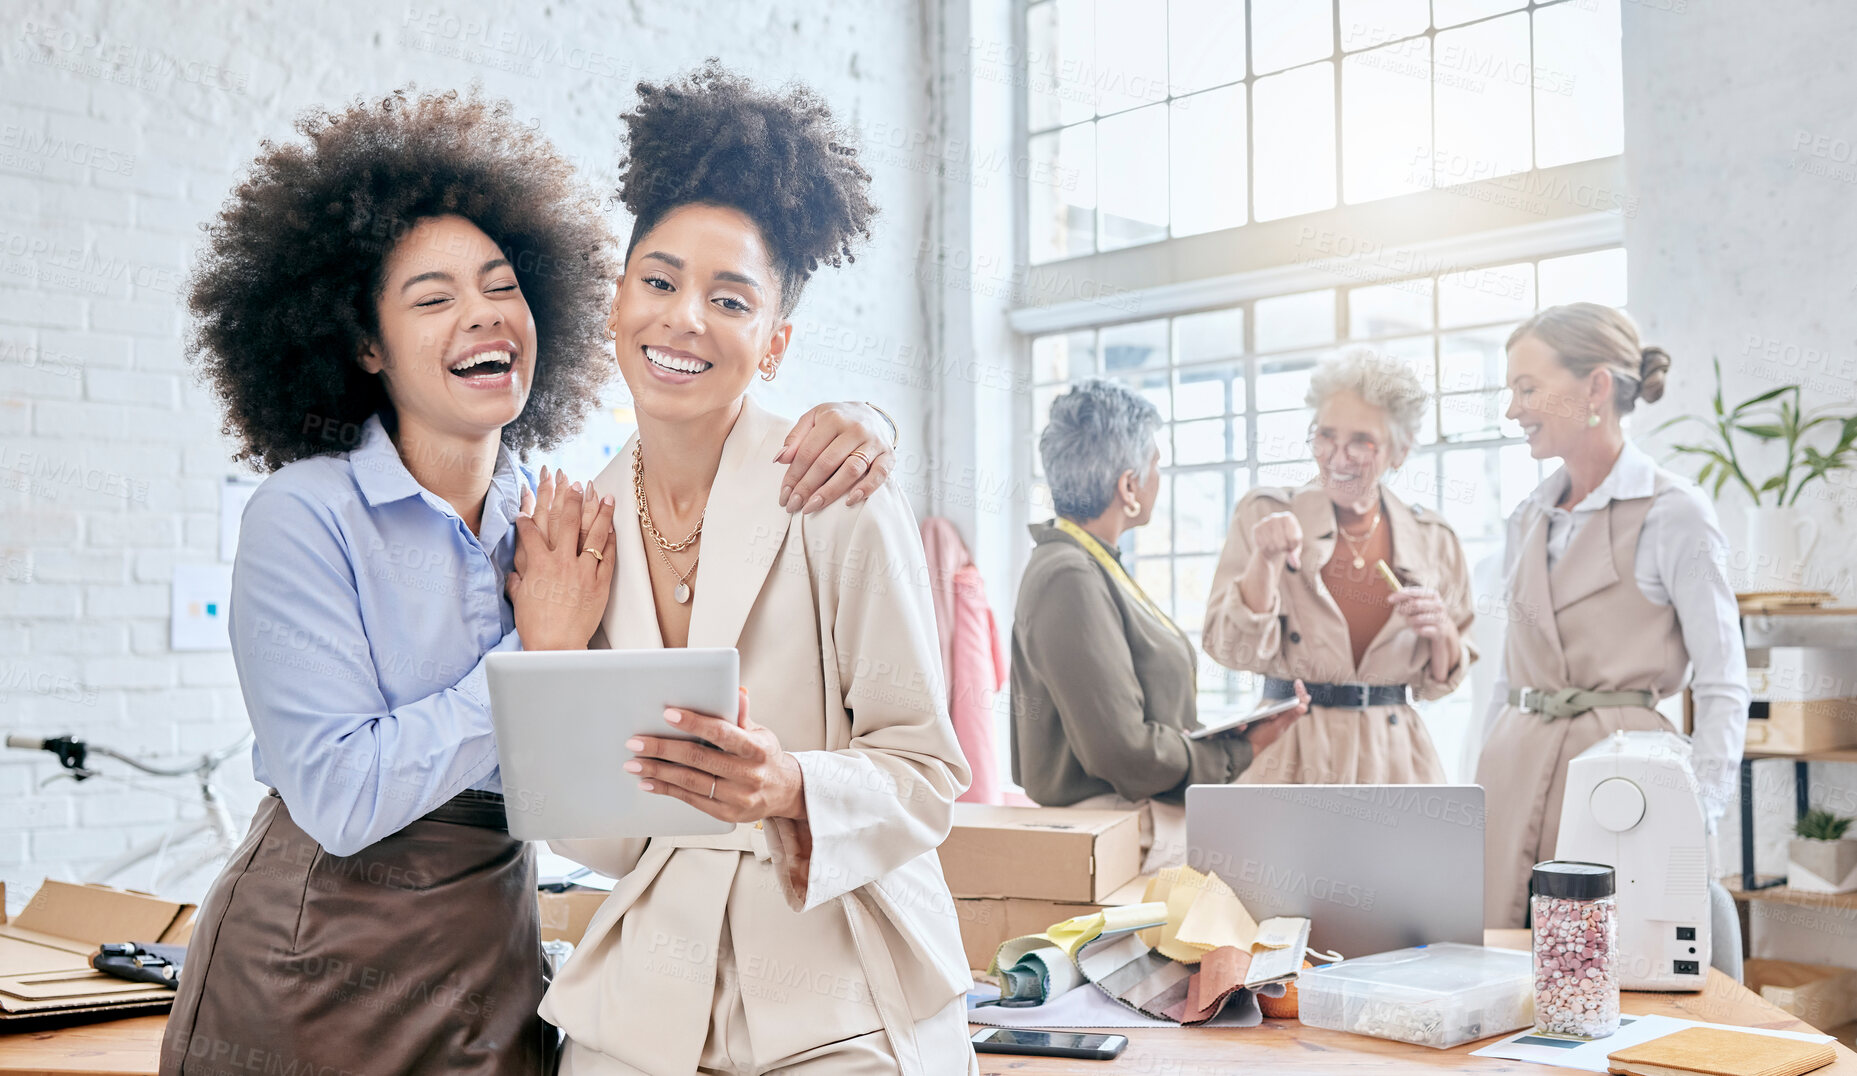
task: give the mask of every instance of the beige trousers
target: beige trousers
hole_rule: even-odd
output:
[[[699,1076],[894,1076],[902,1070],[886,1032],[881,1028],[778,1058],[758,1057],[750,1035],[728,926],[725,921],[718,945],[716,983],[708,1035],[697,1063]],[[915,1026],[916,1039],[926,1076],[979,1076],[966,1020],[966,999],[964,994]],[[558,1076],[669,1076],[656,1070],[641,1070],[569,1038],[565,1041]]]

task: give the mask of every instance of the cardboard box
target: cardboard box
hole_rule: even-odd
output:
[[[191,930],[195,906],[132,891],[47,880],[17,917],[5,916],[4,886],[0,884],[0,1027],[13,1020],[85,1012],[115,1015],[164,1011],[172,1005],[174,989],[120,979],[92,969],[90,959],[104,942],[159,942],[183,945]]]
[[[1079,903],[1011,898],[957,898],[955,902],[964,949],[971,969],[983,970],[990,964],[1000,944],[1013,938],[1041,932],[1056,923],[1110,906],[1141,903],[1148,878],[1138,876],[1099,903]]]
[[[1857,969],[1751,957],[1745,962],[1744,977],[1747,986],[1756,991],[1766,1000],[1822,1031],[1857,1020]]]
[[[1769,649],[1765,666],[1749,667],[1749,682],[1753,712],[1748,723],[1746,743],[1749,748],[1768,753],[1801,753],[1857,745],[1857,683],[1852,680],[1852,670],[1857,668],[1857,652],[1790,647]]]
[[[538,891],[541,940],[545,942],[560,940],[578,946],[592,918],[609,895],[606,891],[580,886],[572,886],[561,892]]]
[[[1037,807],[1016,807],[955,803],[953,829],[939,851],[944,874],[954,897],[1004,897],[1074,903],[1100,902],[1140,873],[1139,817],[1136,811]]]

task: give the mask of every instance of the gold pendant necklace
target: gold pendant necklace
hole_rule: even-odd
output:
[[[1371,542],[1379,524],[1381,515],[1380,511],[1376,509],[1372,523],[1365,533],[1358,540],[1337,522],[1337,529],[1348,545],[1352,553],[1352,567],[1359,572],[1367,566],[1362,550],[1363,544]]]
[[[700,539],[707,507],[692,532],[682,541],[673,543],[666,540],[655,525],[651,517],[644,488],[642,461],[642,443],[635,444],[632,463],[636,508],[641,527],[657,548],[660,557],[678,580],[672,596],[678,604],[688,604],[694,591],[688,579],[694,574],[700,554],[694,559],[688,573],[680,572],[668,556],[669,551],[683,552]]]

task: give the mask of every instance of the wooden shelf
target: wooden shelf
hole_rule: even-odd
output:
[[[1731,896],[1736,902],[1755,901],[1768,901],[1809,908],[1830,909],[1857,909],[1857,893],[1829,894],[1794,890],[1784,885],[1749,891],[1740,889],[1738,876],[1720,880]]]
[[[1810,752],[1794,753],[1765,752],[1756,747],[1750,747],[1743,750],[1746,758],[1758,760],[1771,759],[1787,759],[1795,761],[1847,762],[1857,762],[1857,747],[1828,748]]]

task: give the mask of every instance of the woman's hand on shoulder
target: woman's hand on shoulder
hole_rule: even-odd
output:
[[[789,433],[775,462],[790,464],[779,496],[789,512],[813,513],[843,497],[848,505],[855,505],[878,490],[895,467],[890,424],[869,404],[840,402],[819,405],[804,414]]]
[[[736,721],[680,709],[667,709],[664,720],[676,730],[708,742],[645,736],[634,737],[625,745],[637,755],[623,767],[639,777],[642,790],[679,799],[718,819],[732,823],[757,822],[770,818],[806,819],[803,773],[796,759],[782,748],[775,733],[750,719],[748,694],[745,688],[740,691],[740,704]]]
[[[517,548],[506,586],[515,611],[516,626],[525,650],[584,649],[601,621],[609,596],[616,544],[612,522],[614,503],[611,497],[595,498],[588,488],[544,467],[535,491],[524,490],[522,508],[517,520]]]

